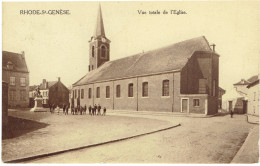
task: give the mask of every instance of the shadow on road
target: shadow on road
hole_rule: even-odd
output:
[[[7,128],[3,128],[2,131],[2,140],[7,139],[18,137],[27,133],[43,128],[49,125],[47,124],[34,121],[28,120],[23,119],[10,116],[8,118],[8,124]]]

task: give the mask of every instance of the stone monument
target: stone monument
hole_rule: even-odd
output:
[[[39,89],[39,87],[37,87],[37,89],[35,91],[35,96],[36,96],[34,100],[35,102],[34,107],[29,111],[34,112],[47,112],[46,109],[43,108],[43,104],[42,103],[43,99]]]

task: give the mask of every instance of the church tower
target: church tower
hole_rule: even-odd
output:
[[[102,15],[101,8],[100,4],[99,7],[97,17],[97,21],[95,29],[94,34],[89,42],[89,65],[89,71],[91,71],[97,68],[103,64],[104,63],[110,60],[110,40],[106,38],[105,33]]]

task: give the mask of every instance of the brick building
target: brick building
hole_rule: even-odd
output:
[[[73,84],[72,93],[70,101],[72,106],[79,105],[90,105],[99,104],[109,109],[115,109],[134,110],[178,112],[188,113],[211,114],[217,113],[218,105],[219,64],[219,55],[214,52],[210,47],[208,42],[204,36],[191,39],[158,49],[143,53],[112,61],[110,61],[110,40],[106,39],[101,10],[99,7],[96,30],[89,43],[90,47],[89,56],[89,72],[79,80]]]
[[[42,83],[38,86],[31,86],[30,97],[34,99],[30,101],[32,101],[34,102],[35,94],[35,90],[39,87],[40,92],[43,99],[42,101],[43,107],[50,107],[48,106],[54,104],[56,105],[63,106],[63,104],[69,104],[69,91],[67,87],[61,82],[60,77],[58,77],[58,81],[46,81],[46,79],[43,79]],[[32,107],[35,105],[33,104],[35,103],[31,103]]]
[[[8,91],[8,97],[9,95],[8,103],[8,107],[28,107],[29,105],[29,72],[26,64],[24,52],[20,54],[11,52],[3,51],[2,52],[2,77],[3,81],[7,82],[9,86]]]

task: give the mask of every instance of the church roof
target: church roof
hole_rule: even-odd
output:
[[[99,4],[99,7],[97,17],[97,21],[95,30],[94,37],[98,37],[101,36],[105,37],[105,32],[104,27],[102,14],[101,7]]]
[[[91,71],[75,83],[72,85],[76,86],[102,81],[111,80],[122,78],[135,77],[137,76],[153,74],[172,71],[177,70],[175,71],[181,70],[195,51],[200,51],[213,52],[210,47],[205,37],[199,37],[184,41],[165,47],[151,51],[140,54],[138,54],[124,58],[112,61],[105,62],[103,65],[96,69]]]
[[[25,59],[23,54],[20,54],[6,51],[2,51],[2,69],[6,70],[10,70],[20,72],[29,72],[27,67]],[[13,64],[13,68],[12,69],[8,69],[7,66],[9,64]]]

